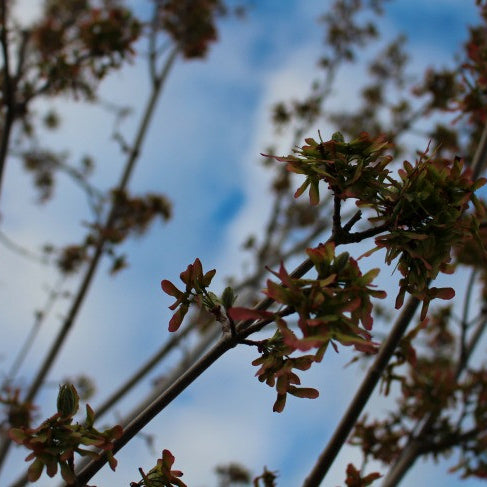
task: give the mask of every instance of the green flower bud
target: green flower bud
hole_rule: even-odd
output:
[[[228,285],[223,292],[222,296],[221,301],[225,309],[231,308],[233,305],[237,297],[234,293],[233,289],[229,286]]]
[[[60,386],[57,401],[57,409],[59,414],[63,417],[71,417],[75,415],[79,408],[79,396],[74,385],[70,384],[64,384]]]
[[[333,133],[332,136],[332,140],[336,142],[343,143],[345,142],[344,135],[343,137],[342,133],[337,131],[338,132]]]
[[[334,265],[334,269],[338,272],[343,271],[348,263],[350,258],[350,256],[348,252],[343,252],[335,258]]]

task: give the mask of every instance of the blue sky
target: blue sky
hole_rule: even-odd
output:
[[[130,187],[134,193],[157,190],[167,194],[174,204],[174,219],[165,226],[156,225],[148,237],[125,245],[131,267],[114,279],[106,274],[108,263],[99,271],[78,321],[49,378],[52,385],[39,396],[46,414],[52,414],[57,385],[66,375],[85,373],[96,378],[99,395],[92,403],[96,411],[97,402],[118,385],[117,376],[136,367],[166,339],[171,299],[160,292],[160,279],[177,280],[178,274],[198,256],[206,269],[217,268],[216,286],[223,287],[223,276],[241,274],[245,264],[240,245],[249,233],[258,233],[265,225],[270,203],[265,193],[270,177],[258,164],[259,154],[273,138],[269,114],[270,105],[278,99],[304,94],[315,76],[322,32],[314,20],[331,2],[270,0],[255,3],[244,22],[233,20],[222,22],[220,40],[205,62],[178,63],[165,89]],[[258,474],[264,466],[280,472],[279,487],[299,486],[324,446],[361,376],[360,370],[344,366],[352,356],[347,350],[326,357],[324,363],[303,376],[305,384],[320,389],[319,400],[290,400],[283,415],[272,413],[274,391],[256,380],[251,362],[256,352],[241,347],[229,353],[150,425],[149,431],[155,434],[155,453],[149,452],[140,438],[116,455],[121,462],[115,475],[105,469],[92,481],[99,486],[124,485],[137,478],[137,467],[150,468],[162,448],[170,448],[190,487],[210,487],[215,484],[213,467],[226,461],[239,461]],[[397,0],[388,5],[381,26],[386,40],[406,31],[414,69],[419,73],[426,66],[448,64],[467,34],[466,24],[477,18],[473,0]],[[48,240],[73,243],[83,234],[79,224],[88,218],[84,199],[68,181],[61,179],[53,202],[40,209],[27,177],[13,164],[9,165],[2,197],[2,230],[14,239],[36,249]],[[99,162],[95,175],[103,188],[117,178],[123,161],[117,146],[109,138],[112,120],[103,109],[66,101],[39,104],[39,112],[55,105],[63,119],[62,132],[46,136],[45,142],[69,150],[73,158],[89,152]],[[7,366],[12,357],[9,343],[22,341],[32,322],[32,312],[46,300],[46,288],[56,281],[55,273],[10,254],[0,264],[0,290],[4,295],[2,309],[5,325],[0,330],[0,357]],[[130,141],[147,87],[146,67],[138,61],[102,84],[102,98],[133,106],[133,116],[121,127]],[[447,465],[418,465],[403,485],[458,485],[458,479],[446,475]],[[353,109],[354,98],[349,93],[357,91],[364,76],[359,66],[341,72],[331,103]],[[359,454],[348,449],[341,455],[324,486],[342,485],[346,463],[360,460]],[[61,302],[39,335],[39,347],[45,346],[56,330],[67,304]],[[148,382],[138,387],[135,395],[122,403],[116,414],[123,416],[150,388]],[[25,382],[43,356],[35,351],[20,373]],[[24,451],[11,455],[15,466],[0,482],[14,479]],[[36,7],[37,2],[24,0],[25,15]],[[281,140],[278,146],[288,153],[289,140]],[[374,398],[371,408],[382,408],[381,402]],[[67,283],[68,289],[76,289],[76,280]],[[479,482],[471,481],[461,485],[474,486]],[[54,485],[41,480],[40,487]]]

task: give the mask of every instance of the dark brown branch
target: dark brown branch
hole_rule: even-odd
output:
[[[467,332],[469,325],[469,313],[471,297],[472,297],[473,288],[477,274],[477,270],[473,269],[471,273],[467,287],[466,296],[464,302],[464,306],[462,319],[461,323],[459,353],[459,358],[458,363],[461,364],[465,363],[466,359],[466,342]]]
[[[304,482],[303,487],[316,487],[320,485],[343,445],[346,441],[376,386],[385,368],[389,362],[399,342],[403,336],[417,309],[420,301],[414,297],[410,297],[386,340],[382,345],[373,363],[336,429],[328,444],[319,457],[311,472]]]
[[[481,138],[478,145],[472,161],[471,166],[473,173],[473,179],[476,180],[487,166],[487,124],[486,124],[482,133]]]
[[[5,165],[8,149],[11,131],[15,116],[15,101],[14,88],[10,68],[9,45],[8,41],[7,16],[7,9],[6,0],[0,0],[0,41],[3,58],[3,76],[4,80],[3,87],[3,95],[5,107],[5,112],[0,143],[0,195]]]
[[[336,235],[340,234],[343,230],[341,224],[341,201],[340,197],[335,194],[334,197],[334,201],[333,222],[333,234]]]
[[[170,386],[149,406],[129,423],[125,429],[122,437],[114,443],[113,453],[117,452],[124,446],[157,415],[194,381],[226,352],[235,346],[236,342],[230,336],[221,338],[219,342],[212,347],[208,352],[182,375]],[[103,455],[100,459],[91,461],[87,466],[80,471],[77,478],[79,486],[84,486],[104,465],[108,461]]]
[[[236,325],[236,335],[226,334],[199,360],[190,367],[158,396],[128,424],[122,437],[114,443],[114,454],[125,446],[132,438],[169,404],[177,397],[217,360],[225,353],[253,333],[260,330],[268,324],[274,321],[274,319],[267,319],[263,320],[247,320]],[[80,470],[78,477],[79,486],[84,486],[103,466],[107,461],[106,456],[96,460],[92,460]],[[313,266],[311,259],[306,259],[289,275],[293,278],[299,278],[304,276]],[[259,310],[266,310],[275,302],[272,298],[266,298],[256,305],[254,309]],[[283,316],[293,313],[292,308],[287,308],[282,311]],[[351,228],[351,222],[357,221],[359,215],[355,214],[347,225]],[[335,242],[337,246],[341,242]]]

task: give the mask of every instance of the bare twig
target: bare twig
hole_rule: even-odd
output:
[[[466,342],[467,332],[469,325],[469,314],[471,297],[472,297],[473,288],[477,274],[477,270],[473,269],[470,276],[467,287],[466,296],[464,302],[464,306],[462,319],[460,325],[461,328],[460,333],[459,358],[459,363],[464,363],[466,359]]]
[[[483,131],[478,145],[471,164],[470,166],[473,172],[473,179],[477,179],[486,167],[487,165],[487,123]]]
[[[16,242],[2,231],[0,229],[0,243],[8,249],[13,252],[32,261],[36,262],[40,264],[47,265],[48,263],[44,256],[33,251]]]

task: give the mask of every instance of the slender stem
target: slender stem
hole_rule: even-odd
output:
[[[473,172],[473,179],[477,179],[487,165],[487,124],[486,124],[482,133],[481,138],[478,145],[473,158],[471,165]]]
[[[6,110],[4,117],[1,137],[0,142],[0,195],[4,171],[11,131],[15,116],[14,88],[10,70],[10,64],[7,25],[7,9],[6,0],[0,0],[0,41],[3,57],[3,73],[4,81],[3,90],[4,102]]]
[[[368,401],[384,370],[391,358],[399,342],[403,336],[417,309],[420,301],[414,297],[410,297],[388,337],[381,347],[372,365],[342,418],[328,444],[319,457],[309,476],[304,480],[303,487],[315,487],[320,485],[344,443],[345,443],[350,433]]]
[[[466,340],[467,332],[469,324],[469,316],[470,303],[472,295],[473,288],[477,274],[477,269],[473,269],[471,273],[467,287],[466,296],[464,302],[463,312],[461,326],[460,335],[459,358],[459,363],[464,363],[466,358]]]
[[[13,240],[0,230],[0,244],[4,245],[7,249],[21,256],[30,260],[44,265],[48,264],[46,256],[31,250],[18,243]]]
[[[334,201],[333,222],[333,233],[334,235],[338,235],[342,230],[341,221],[341,201],[340,197],[335,194],[334,197]]]

